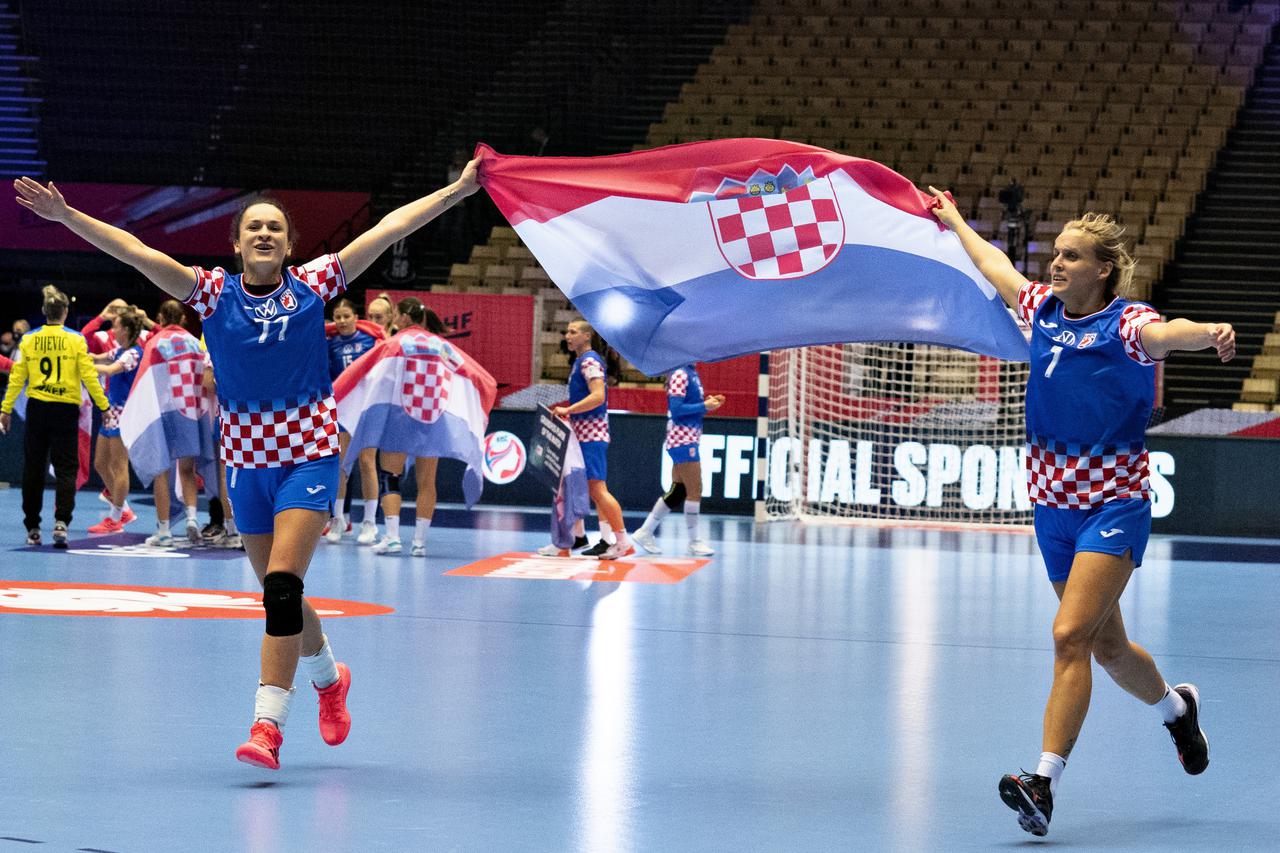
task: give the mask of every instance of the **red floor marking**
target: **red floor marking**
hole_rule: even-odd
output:
[[[0,614],[11,613],[57,615],[211,619],[218,618],[263,619],[261,593],[159,587],[13,581],[0,580]],[[307,596],[308,600],[320,616],[327,618],[389,614],[394,608],[368,603]]]
[[[484,559],[446,572],[445,575],[476,577],[554,580],[574,580],[671,584],[678,583],[711,561],[698,558],[630,558],[622,560],[603,561],[590,557],[543,557],[525,552],[511,552]]]

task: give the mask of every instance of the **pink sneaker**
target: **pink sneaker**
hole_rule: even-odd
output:
[[[249,740],[236,749],[236,760],[266,769],[275,770],[280,769],[279,748],[283,740],[282,735],[275,725],[266,721],[258,721],[252,725]]]
[[[121,532],[124,526],[122,521],[113,520],[109,515],[100,522],[88,528],[88,532],[95,535],[104,534],[112,534]]]
[[[122,513],[121,522],[122,525],[126,525],[137,519],[136,514],[129,508],[125,508]]]
[[[324,688],[316,688],[319,700],[319,728],[323,739],[327,744],[335,746],[344,742],[350,732],[351,718],[346,706],[346,698],[351,684],[351,674],[346,664],[340,662],[336,664],[339,677],[337,681]]]

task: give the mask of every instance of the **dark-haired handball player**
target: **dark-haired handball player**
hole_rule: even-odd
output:
[[[188,267],[146,245],[132,235],[70,207],[55,186],[24,178],[14,181],[19,204],[46,219],[61,223],[97,248],[134,267],[165,292],[188,303],[201,316],[217,382],[222,422],[222,453],[228,469],[229,495],[248,555],[262,586],[266,628],[262,644],[260,678],[249,740],[236,750],[238,760],[275,770],[299,660],[319,694],[321,735],[332,746],[346,739],[351,724],[346,702],[351,672],[336,661],[314,610],[304,598],[303,578],[329,515],[339,476],[338,433],[324,331],[324,303],[336,297],[386,249],[477,190],[478,162],[471,162],[456,182],[395,210],[340,251],[292,268],[284,265],[297,237],[281,203],[264,197],[251,198],[233,219],[232,246],[244,272]]]
[[[642,526],[633,535],[633,540],[649,553],[657,554],[661,551],[654,537],[659,524],[672,511],[682,508],[689,537],[688,552],[694,556],[713,556],[715,551],[699,536],[700,500],[702,493],[702,475],[699,448],[705,414],[716,410],[724,403],[723,395],[704,396],[701,380],[694,364],[688,364],[673,371],[668,377],[666,387],[669,415],[664,446],[672,462],[672,487],[655,504]]]
[[[330,377],[333,381],[359,357],[376,345],[380,337],[373,334],[369,328],[361,328],[355,303],[346,296],[334,301],[332,312],[332,333],[327,333]],[[351,530],[352,523],[346,515],[350,505],[347,478],[340,476],[338,491],[334,504],[333,515],[324,534],[326,542],[337,543]],[[358,468],[361,481],[361,492],[366,498],[371,495],[377,496],[378,480],[375,448],[367,448],[359,453]],[[352,437],[342,429],[339,436],[341,455],[344,460]],[[372,513],[366,512],[365,517],[372,518]]]
[[[617,559],[635,554],[635,548],[628,539],[620,506],[607,487],[607,451],[610,438],[608,418],[606,377],[607,366],[600,352],[604,349],[604,343],[585,320],[576,320],[567,324],[563,337],[575,357],[568,381],[569,405],[554,407],[551,411],[554,416],[569,419],[582,451],[590,498],[596,507],[601,527],[603,545],[583,553],[603,559]],[[614,537],[613,543],[607,542],[610,536]]]
[[[142,358],[141,336],[144,330],[142,315],[126,307],[112,313],[111,328],[115,349],[94,357],[96,370],[107,382],[106,393],[109,405],[103,416],[95,448],[94,465],[104,483],[111,511],[102,521],[87,530],[92,534],[111,534],[119,532],[136,517],[128,507],[129,479],[129,457],[120,432],[119,419],[129,395]]]
[[[1188,682],[1170,688],[1149,654],[1128,638],[1118,602],[1134,569],[1140,566],[1152,522],[1145,431],[1154,401],[1154,365],[1173,351],[1213,348],[1224,363],[1235,356],[1235,335],[1231,325],[1175,319],[1165,323],[1151,306],[1125,298],[1135,264],[1122,239],[1123,228],[1108,215],[1089,213],[1067,223],[1056,239],[1048,284],[1026,281],[1001,250],[979,237],[944,194],[931,187],[934,215],[957,234],[975,266],[1032,329],[1030,375],[1026,391],[1028,482],[1037,540],[1060,604],[1053,624],[1054,676],[1044,716],[1042,751],[1034,772],[1003,776],[998,787],[1003,802],[1017,812],[1019,826],[1037,837],[1047,834],[1057,784],[1079,734],[1091,701],[1091,655],[1120,687],[1157,711],[1170,733],[1186,773],[1201,774],[1209,763],[1208,742],[1198,723],[1201,704],[1197,688]]]

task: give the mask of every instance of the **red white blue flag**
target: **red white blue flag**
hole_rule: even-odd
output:
[[[179,326],[156,328],[145,346],[132,389],[120,417],[121,437],[129,452],[129,459],[141,482],[148,485],[159,473],[173,472],[178,458],[195,457],[197,474],[204,480],[206,494],[216,494],[218,449],[214,429],[215,397],[203,387],[204,351],[199,341]],[[178,478],[170,476],[170,490],[176,492]],[[182,508],[181,499],[170,503],[177,514]]]
[[[360,450],[368,447],[420,457],[451,458],[464,462],[463,493],[468,506],[479,498],[483,487],[483,444],[489,413],[497,397],[494,377],[455,345],[416,326],[379,343],[349,366],[333,384],[340,425],[353,436],[343,463],[348,474]]]
[[[1027,342],[993,286],[974,267],[957,238],[928,212],[931,197],[885,165],[803,144],[769,139],[727,139],[590,158],[507,156],[480,145],[481,183],[554,282],[613,347],[643,372],[654,376],[688,363],[801,345],[864,341],[904,341],[938,344],[1011,360],[1028,360]]]

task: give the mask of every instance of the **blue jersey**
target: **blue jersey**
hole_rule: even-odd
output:
[[[343,336],[336,334],[328,339],[329,357],[329,374],[331,379],[335,379],[358,358],[377,344],[377,340],[371,335],[357,328],[351,335]]]
[[[324,330],[324,303],[345,291],[346,279],[337,256],[330,254],[299,267],[284,269],[281,283],[267,295],[255,296],[243,289],[242,276],[217,268],[213,272],[196,267],[197,285],[187,301],[204,320],[204,334],[215,375],[221,412],[223,457],[229,466],[243,468],[275,467],[320,458],[338,452],[336,413],[329,369],[329,353]]]
[[[1161,321],[1157,312],[1146,304],[1115,298],[1103,310],[1080,318],[1067,318],[1063,305],[1047,285],[1028,283],[1019,292],[1019,314],[1032,326],[1030,372],[1026,396],[1027,455],[1029,495],[1039,505],[1066,508],[1095,507],[1113,499],[1132,498],[1150,499],[1145,433],[1154,400],[1154,361],[1142,347],[1140,331],[1148,323]]]
[[[670,374],[666,386],[669,416],[665,442],[666,448],[698,444],[700,441],[706,409],[702,384],[694,365],[690,364],[677,369]]]
[[[108,401],[111,407],[123,407],[127,400],[139,367],[142,355],[142,346],[136,344],[126,349],[121,349],[115,356],[113,363],[124,363],[126,370],[108,377],[108,385],[106,391]]]
[[[599,379],[605,382],[605,401],[598,406],[588,411],[571,415],[570,420],[579,442],[600,441],[610,441],[607,412],[607,377],[605,363],[601,356],[592,350],[587,350],[575,359],[568,381],[569,401],[571,405],[586,398],[590,393],[590,380]]]

